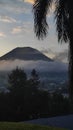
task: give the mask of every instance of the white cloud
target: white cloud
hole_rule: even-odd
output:
[[[66,49],[62,52],[58,53],[55,54],[54,58],[56,61],[60,61],[66,63],[68,63],[68,49]]]
[[[33,31],[32,24],[29,22],[23,22],[25,23],[21,23],[23,24],[19,26],[13,28],[11,32],[13,34],[17,34],[25,32],[26,33],[31,33]]]
[[[6,60],[8,61],[3,60],[1,61],[0,62],[0,70],[11,70],[17,67],[18,66],[20,68],[25,68],[23,69],[27,71],[28,69],[29,71],[33,69],[34,67],[37,71],[42,72],[46,71],[49,72],[59,72],[63,71],[61,72],[69,70],[68,69],[68,64],[64,64],[60,62],[49,62],[40,60],[36,61],[32,61],[34,60],[30,61],[18,60]]]
[[[12,34],[17,34],[22,32],[22,30],[21,26],[17,27],[16,27],[12,29]]]
[[[41,52],[43,53],[48,57],[53,58],[55,56],[55,52],[54,52],[49,48],[46,49],[42,48]]]
[[[6,37],[5,33],[4,32],[0,32],[0,39],[2,37]]]
[[[17,21],[13,18],[8,16],[2,16],[1,14],[0,19],[1,22],[11,23],[15,23]]]

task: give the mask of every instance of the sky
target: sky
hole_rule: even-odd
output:
[[[44,40],[38,40],[38,38],[36,38],[36,36],[34,32],[34,27],[33,10],[32,12],[33,4],[33,0],[0,0],[0,56],[4,55],[4,54],[17,47],[32,47],[39,50],[40,51],[49,57],[54,59],[64,61],[62,62],[67,62],[68,52],[68,44],[66,43],[58,43],[56,30],[55,26],[55,22],[53,13],[52,9],[51,12],[47,14],[47,19],[49,26],[49,28],[47,36]],[[54,7],[51,8],[54,9]]]

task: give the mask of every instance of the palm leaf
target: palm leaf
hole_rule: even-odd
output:
[[[59,40],[67,42],[69,39],[69,17],[68,4],[67,0],[57,0],[56,3],[55,17],[56,19],[56,28],[58,35],[58,41],[61,41]]]
[[[33,4],[34,16],[34,26],[36,35],[39,39],[44,37],[45,35],[46,37],[48,26],[46,19],[46,17],[48,10],[50,7],[53,0],[36,0],[34,6]]]

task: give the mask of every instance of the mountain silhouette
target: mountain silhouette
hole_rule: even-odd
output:
[[[29,47],[18,47],[14,49],[1,57],[0,56],[0,60],[17,60],[15,59],[24,60],[28,60],[26,61],[31,60],[38,61],[36,60],[48,61],[49,62],[54,61],[43,54],[39,51],[33,48]]]

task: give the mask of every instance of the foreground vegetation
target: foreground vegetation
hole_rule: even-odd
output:
[[[8,92],[6,93],[0,93],[0,121],[12,121],[10,122],[19,121],[30,120],[32,119],[48,117],[60,115],[64,115],[69,114],[73,112],[73,107],[69,107],[71,106],[68,98],[64,98],[62,94],[60,92],[56,92],[52,94],[51,94],[48,92],[41,89],[39,89],[40,82],[39,77],[36,71],[36,70],[33,69],[31,73],[29,78],[28,78],[26,73],[21,69],[17,68],[11,72],[8,76]],[[42,89],[42,86],[41,87]]]
[[[65,130],[67,129],[56,128],[43,126],[35,125],[30,124],[18,123],[9,123],[5,122],[1,123],[0,121],[0,130]]]

